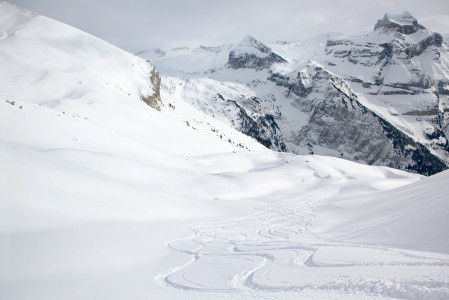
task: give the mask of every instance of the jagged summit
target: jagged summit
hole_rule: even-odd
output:
[[[420,25],[416,19],[408,12],[406,11],[400,14],[396,14],[386,13],[384,17],[380,20],[378,20],[373,30],[379,30],[385,32],[399,32],[403,34],[412,34],[420,30],[426,28]]]
[[[398,14],[386,13],[385,16],[390,20],[395,22],[399,24],[412,24],[416,22],[417,20],[407,11],[402,12],[404,13]]]
[[[253,37],[248,35],[236,46],[230,51],[227,66],[235,69],[246,68],[251,68],[259,70],[262,69],[269,68],[275,63],[283,63],[287,62],[284,58],[277,54],[272,51],[272,49],[267,46]]]
[[[253,37],[248,35],[239,43],[240,46],[253,47],[262,52],[263,53],[269,53],[273,51],[267,46]]]

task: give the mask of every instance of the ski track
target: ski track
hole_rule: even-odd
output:
[[[320,190],[273,206],[263,205],[254,207],[255,212],[243,217],[204,224],[193,224],[188,227],[194,234],[170,241],[166,244],[171,250],[190,256],[186,263],[173,267],[157,275],[154,280],[159,285],[192,291],[217,292],[228,292],[248,298],[266,299],[278,299],[273,293],[279,292],[279,297],[283,297],[282,292],[308,292],[312,291],[375,296],[409,299],[449,299],[449,256],[440,254],[392,248],[382,246],[353,244],[346,242],[339,242],[337,238],[325,240],[307,230],[314,221],[314,210],[323,202],[331,198],[340,191],[340,182],[335,182]]]

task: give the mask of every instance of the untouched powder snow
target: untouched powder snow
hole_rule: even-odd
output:
[[[163,82],[161,112],[149,107],[139,98],[158,92],[151,80],[152,64],[72,28],[0,1],[0,167],[0,299],[238,299],[445,299],[449,297],[449,247],[448,216],[449,172],[444,172],[428,178],[388,168],[362,165],[336,158],[320,156],[298,156],[270,151],[219,121],[205,115],[183,99],[182,91],[176,88],[184,83],[175,79]]]

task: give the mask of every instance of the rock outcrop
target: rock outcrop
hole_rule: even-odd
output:
[[[162,103],[160,93],[161,78],[158,72],[152,64],[148,61],[146,62],[151,65],[152,70],[151,70],[149,78],[150,82],[150,86],[152,87],[153,93],[149,95],[141,95],[141,100],[151,107],[159,111],[160,111]]]

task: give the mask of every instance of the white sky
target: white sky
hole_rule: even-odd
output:
[[[212,46],[239,42],[245,35],[251,35],[264,42],[271,42],[279,40],[295,41],[312,37],[327,32],[341,32],[347,35],[367,33],[372,30],[377,20],[383,17],[385,12],[400,13],[407,9],[421,24],[433,31],[445,34],[449,32],[449,0],[282,0],[137,0],[8,0],[10,2],[29,9],[33,11],[76,27],[101,38],[126,50],[133,52],[153,48],[169,49],[174,47],[207,45]]]

